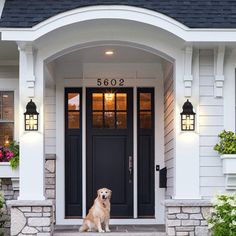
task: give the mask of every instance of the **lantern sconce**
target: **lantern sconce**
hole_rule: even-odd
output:
[[[193,110],[193,106],[189,100],[187,99],[188,100],[184,103],[182,109],[184,110],[180,113],[181,117],[181,130],[184,131],[194,131],[195,129],[195,114],[196,114]]]
[[[33,99],[31,99],[26,106],[26,112],[24,113],[25,119],[25,131],[37,131],[38,129],[38,116],[39,114],[36,109],[37,109],[36,105],[35,104],[32,100]]]

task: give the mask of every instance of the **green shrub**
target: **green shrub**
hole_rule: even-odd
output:
[[[13,156],[10,160],[10,164],[12,168],[13,169],[17,168],[19,165],[19,144],[14,141],[11,143],[10,144],[8,148],[10,148],[8,149],[12,151],[14,155]]]
[[[214,150],[218,151],[219,154],[236,154],[236,136],[234,132],[230,131],[223,130],[218,136],[220,139],[219,143],[218,143],[214,146]]]
[[[232,194],[234,195],[218,195],[216,199],[213,204],[213,209],[211,217],[208,220],[208,225],[212,232],[212,236],[235,236],[236,234],[236,193]]]

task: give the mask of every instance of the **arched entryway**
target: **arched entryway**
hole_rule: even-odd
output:
[[[60,142],[59,153],[65,153],[62,157],[65,164],[57,165],[58,169],[63,169],[65,175],[57,175],[59,186],[57,186],[57,198],[64,196],[63,205],[56,205],[60,217],[72,222],[83,217],[88,210],[96,196],[97,189],[104,186],[113,189],[111,216],[113,222],[138,222],[154,223],[163,220],[163,207],[161,203],[165,197],[164,189],[160,189],[158,166],[164,168],[164,134],[165,130],[164,117],[166,103],[165,98],[173,96],[173,63],[147,50],[137,45],[107,42],[96,46],[84,47],[59,57],[46,65],[48,70],[53,63],[53,71],[57,76],[54,82],[56,86],[56,97],[60,99],[61,106],[57,107],[56,121],[61,119],[62,123],[57,128],[56,132],[61,135],[56,138]],[[114,52],[107,56],[106,52]],[[50,81],[47,85],[50,89]]]
[[[50,139],[51,143],[45,141],[45,152],[56,152],[57,157],[56,194],[56,216],[57,224],[80,224],[95,196],[95,190],[100,186],[93,180],[89,180],[91,171],[91,179],[99,179],[97,175],[101,169],[93,169],[96,156],[93,152],[90,156],[89,151],[98,153],[104,149],[94,151],[90,144],[95,133],[89,131],[88,123],[92,124],[95,113],[103,119],[104,136],[109,137],[113,131],[105,128],[107,113],[113,114],[114,127],[117,128],[117,122],[122,112],[131,125],[127,126],[129,135],[123,133],[123,141],[113,146],[119,150],[129,145],[129,150],[125,149],[125,159],[120,159],[120,164],[124,163],[121,172],[119,182],[124,181],[120,187],[124,191],[120,194],[113,194],[114,206],[118,204],[122,195],[127,204],[121,212],[119,207],[114,212],[112,223],[124,224],[147,223],[164,223],[164,207],[162,203],[166,196],[169,197],[173,191],[173,170],[169,176],[170,186],[167,191],[159,187],[159,174],[158,167],[163,168],[168,160],[169,168],[173,169],[173,150],[174,108],[174,80],[175,74],[181,74],[183,69],[177,70],[177,64],[182,68],[182,53],[183,41],[169,33],[153,26],[133,21],[110,19],[102,19],[98,20],[90,20],[65,26],[52,31],[36,40],[38,50],[36,68],[37,74],[41,77],[43,73],[46,87],[46,97],[54,97],[55,104],[45,104],[45,108],[51,105],[55,107],[54,121],[56,126],[45,131],[45,139]],[[66,133],[70,112],[81,119],[80,130],[76,139],[80,143],[74,153],[79,152],[80,158],[78,176],[74,181],[80,188],[69,187],[76,191],[75,195],[65,192],[65,187],[72,183],[66,176],[71,171],[67,169],[68,161],[67,143],[71,144]],[[116,104],[117,93],[125,94],[126,98],[132,102],[127,103],[127,110],[105,110],[105,99],[103,102],[103,108],[98,110],[88,110],[89,104],[91,109],[93,94],[100,94],[104,99],[108,92],[105,88],[110,89],[114,95]],[[79,94],[81,110],[75,111],[69,110],[67,104],[72,93]],[[139,116],[146,116],[152,120],[150,132],[139,130]],[[146,110],[139,107],[143,94],[150,98],[151,106]],[[149,162],[142,163],[137,159],[142,155],[151,157]],[[113,57],[106,58],[104,50],[114,50]],[[111,153],[99,154],[107,160]],[[50,107],[45,114],[45,119],[50,116]],[[117,132],[117,137],[122,135],[123,130]],[[169,160],[164,158],[167,151]],[[138,149],[145,146],[145,151]],[[69,166],[75,167],[72,161]],[[143,195],[142,191],[150,191]],[[92,92],[92,88],[98,90]],[[140,173],[144,172],[144,178]],[[169,143],[166,149],[165,144]],[[106,143],[112,139],[107,139]]]

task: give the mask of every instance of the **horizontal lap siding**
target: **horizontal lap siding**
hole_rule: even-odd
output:
[[[199,118],[200,146],[200,186],[201,194],[203,198],[209,198],[214,195],[218,192],[224,190],[224,177],[222,173],[221,162],[220,158],[217,154],[213,149],[213,147],[218,140],[217,134],[223,129],[223,123],[224,119],[223,112],[223,99],[214,97],[214,50],[200,50],[200,79],[199,83],[200,89],[200,103]]]
[[[49,86],[46,88],[45,105],[45,153],[48,154],[55,154],[56,152],[56,98],[55,87],[53,86]]]
[[[167,169],[167,185],[166,198],[170,198],[173,194],[174,178],[174,100],[173,75],[173,71],[172,68],[168,75],[165,76],[164,89],[164,119],[165,144],[165,165]]]

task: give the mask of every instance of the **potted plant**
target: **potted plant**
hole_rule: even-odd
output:
[[[223,130],[218,136],[220,139],[218,143],[214,146],[214,150],[218,151],[223,161],[223,173],[226,174],[236,174],[236,136],[234,132],[230,131]]]
[[[19,164],[19,146],[16,142],[12,142],[7,146],[1,146],[0,149],[0,178],[15,178],[19,177],[19,172],[18,168]]]

